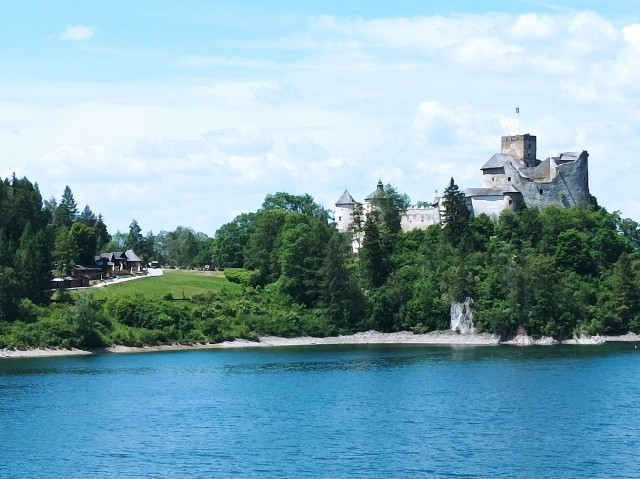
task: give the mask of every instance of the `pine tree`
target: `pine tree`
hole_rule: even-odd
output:
[[[364,285],[368,288],[378,288],[385,282],[387,275],[387,263],[381,237],[379,226],[379,212],[374,207],[368,215],[364,227],[364,238],[362,248],[359,253],[362,278]]]
[[[470,233],[469,221],[471,216],[464,193],[460,191],[453,178],[451,178],[449,186],[445,189],[443,197],[444,208],[443,219],[445,232],[451,243],[456,245],[459,244],[469,237]]]
[[[77,220],[82,223],[90,227],[95,227],[97,220],[97,218],[89,206],[90,205],[86,205],[85,207],[78,217]]]
[[[67,185],[64,190],[61,200],[54,213],[54,223],[57,228],[64,227],[69,228],[76,220],[78,216],[78,208],[72,192],[69,186]]]
[[[103,220],[102,214],[99,214],[95,223],[94,228],[96,234],[97,242],[97,253],[103,252],[111,240],[111,236],[108,232],[107,227]]]
[[[125,243],[126,248],[137,252],[142,250],[142,245],[144,241],[144,238],[141,232],[142,230],[140,226],[137,221],[133,219],[130,225],[129,233],[128,234]]]

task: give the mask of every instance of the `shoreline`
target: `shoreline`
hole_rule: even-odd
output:
[[[497,336],[487,333],[459,334],[449,330],[418,334],[408,332],[382,333],[375,331],[362,332],[351,335],[319,338],[311,337],[286,338],[270,336],[260,337],[258,341],[252,341],[239,339],[220,343],[192,344],[177,344],[135,347],[119,345],[91,350],[71,349],[40,349],[16,350],[0,349],[0,359],[99,355],[104,354],[122,354],[152,352],[190,350],[255,348],[323,345],[360,345],[395,344],[469,346],[526,346],[567,344],[572,345],[596,345],[608,342],[640,342],[640,336],[630,332],[620,336],[600,336],[576,338],[560,342],[547,337],[536,339],[529,336],[519,336],[507,341],[500,341]]]

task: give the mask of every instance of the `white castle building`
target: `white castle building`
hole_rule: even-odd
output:
[[[481,168],[483,179],[483,186],[479,188],[469,188],[464,191],[472,215],[486,214],[495,221],[505,209],[514,209],[523,204],[529,207],[542,208],[553,205],[560,207],[587,206],[591,200],[588,181],[588,153],[567,152],[542,160],[536,159],[537,143],[536,136],[526,134],[513,136],[503,136],[501,140],[501,153],[494,154]],[[424,208],[412,208],[402,212],[401,227],[404,232],[442,223],[442,197],[436,197],[432,205]],[[346,190],[335,204],[335,221],[338,230],[342,232],[352,231],[353,213],[357,203],[350,193]],[[382,181],[379,181],[375,190],[365,198],[362,207],[363,222],[372,207],[372,200],[384,191]],[[354,238],[354,251],[358,248],[360,238]]]

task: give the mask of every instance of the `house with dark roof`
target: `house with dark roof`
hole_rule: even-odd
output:
[[[104,273],[109,275],[127,273],[136,273],[142,271],[142,266],[143,262],[133,250],[130,249],[124,252],[116,252],[102,253],[95,258],[96,265],[100,267]]]

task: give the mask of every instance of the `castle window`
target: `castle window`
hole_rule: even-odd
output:
[[[338,221],[342,221],[342,217],[340,216],[339,215]]]
[[[512,199],[509,199],[508,204],[511,205],[512,205],[513,202]]]
[[[543,190],[541,187],[539,190],[540,195],[543,195]]]
[[[508,181],[510,182],[511,181],[511,177],[508,177]]]

